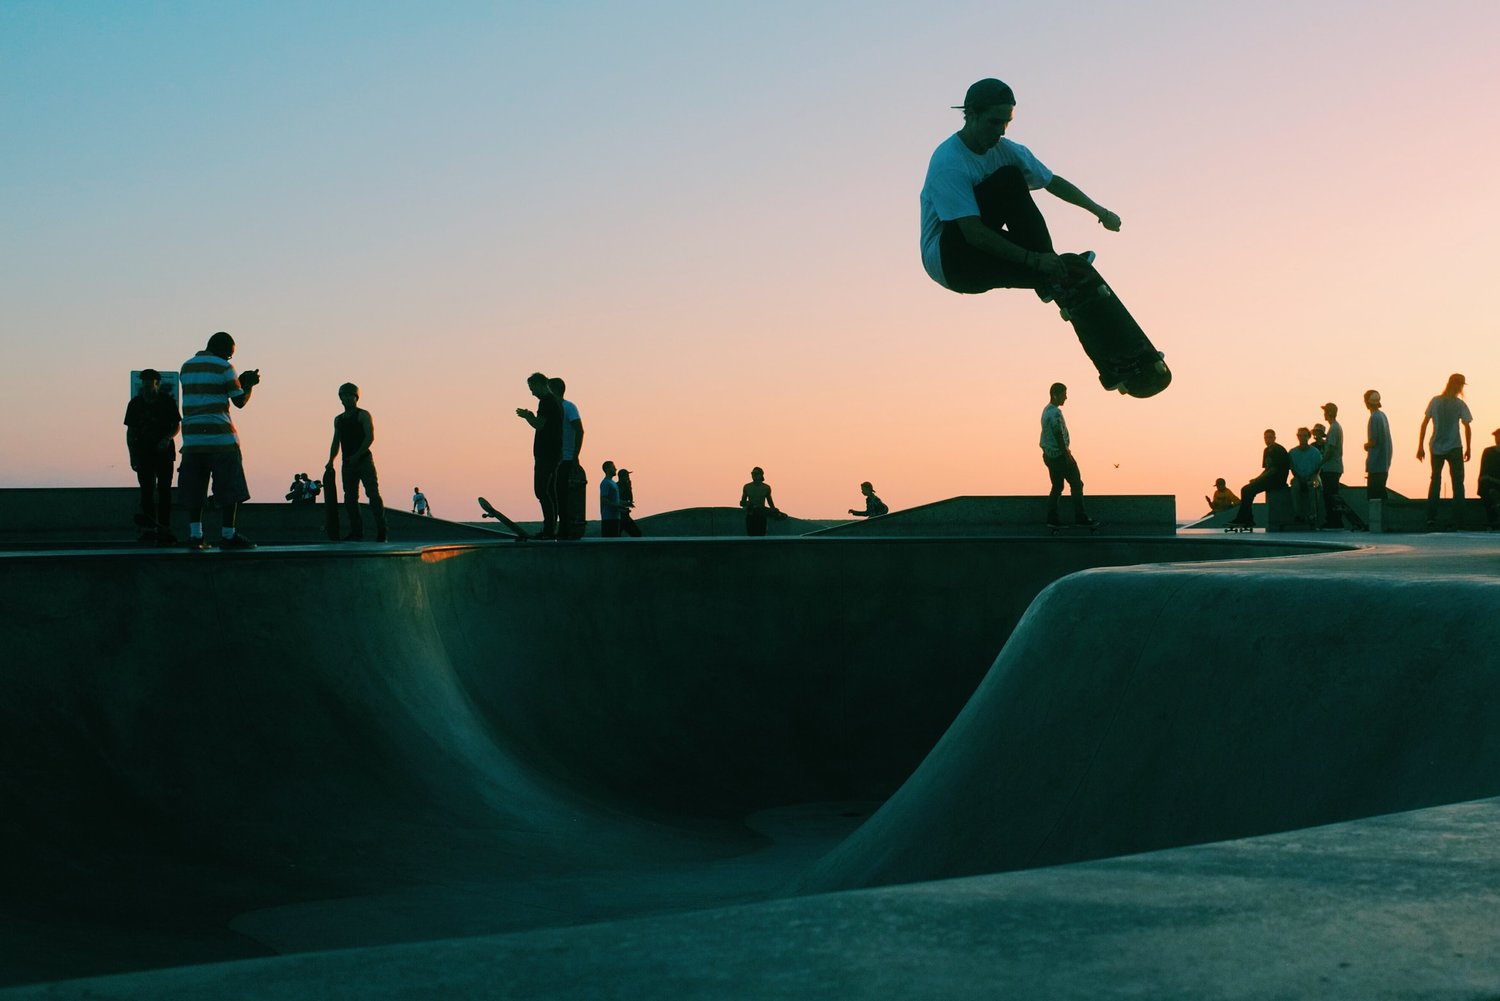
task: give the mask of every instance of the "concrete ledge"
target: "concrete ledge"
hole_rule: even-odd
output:
[[[1046,535],[1046,495],[1000,495],[996,496],[961,496],[898,511],[881,517],[838,525],[813,534],[824,535],[855,534],[890,537],[913,536],[955,536],[976,537]],[[1104,523],[1103,532],[1112,535],[1149,536],[1174,535],[1177,526],[1174,495],[1090,495],[1085,498],[1089,516]],[[1071,504],[1066,492],[1059,503],[1064,523],[1072,523]]]

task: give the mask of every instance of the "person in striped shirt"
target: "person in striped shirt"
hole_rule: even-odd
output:
[[[261,378],[257,369],[238,374],[230,362],[236,347],[233,337],[221,330],[210,337],[205,348],[182,365],[179,383],[182,399],[182,438],[179,489],[189,514],[189,549],[208,549],[203,530],[202,513],[211,480],[222,517],[220,549],[253,549],[255,544],[235,529],[238,506],[250,497],[243,467],[239,440],[230,416],[230,404],[243,409]]]

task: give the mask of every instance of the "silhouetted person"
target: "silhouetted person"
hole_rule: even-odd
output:
[[[179,489],[189,516],[189,549],[208,549],[201,516],[211,482],[221,515],[221,549],[249,549],[256,545],[235,529],[238,506],[250,498],[237,432],[229,416],[231,402],[237,410],[247,405],[254,387],[260,383],[259,370],[249,370],[239,375],[230,363],[237,346],[228,332],[218,331],[210,337],[206,347],[183,364],[180,377],[183,418]]]
[[[1435,527],[1440,496],[1443,465],[1448,464],[1454,504],[1454,527],[1462,525],[1464,490],[1464,465],[1471,455],[1472,415],[1462,397],[1466,379],[1462,374],[1456,373],[1450,376],[1443,392],[1429,402],[1419,432],[1418,461],[1425,459],[1423,442],[1429,422],[1434,426],[1430,445],[1432,470],[1427,502],[1426,521],[1428,528]],[[1462,426],[1462,443],[1459,432],[1460,422]]]
[[[1240,499],[1233,491],[1228,488],[1224,478],[1218,478],[1215,482],[1215,490],[1211,496],[1205,498],[1209,505],[1211,513],[1232,509],[1240,503]]]
[[[1367,436],[1365,441],[1368,515],[1367,520],[1370,533],[1383,532],[1383,504],[1386,498],[1388,473],[1393,459],[1393,441],[1387,417],[1381,410],[1381,397],[1378,391],[1372,389],[1366,391],[1363,398],[1370,415],[1367,424]]]
[[[940,285],[959,293],[979,293],[996,288],[1031,288],[1048,301],[1086,258],[1078,254],[1054,254],[1050,231],[1030,192],[1039,188],[1094,215],[1107,230],[1119,231],[1121,219],[1040,162],[1028,149],[1004,137],[1016,104],[1011,88],[997,79],[984,79],[969,87],[962,106],[964,126],[937,147],[931,158],[920,198],[922,260],[928,275]]]
[[[745,513],[747,536],[757,537],[766,535],[767,519],[770,514],[780,514],[772,498],[772,490],[769,484],[765,483],[763,470],[757,466],[751,470],[751,481],[743,486],[740,504]]]
[[[621,530],[623,534],[632,537],[639,538],[642,534],[641,530],[634,521],[631,512],[634,506],[632,474],[630,470],[621,468],[618,472],[618,478],[617,483],[619,494]]]
[[[1288,456],[1292,477],[1293,500],[1298,518],[1311,527],[1317,527],[1318,518],[1314,509],[1319,485],[1319,471],[1322,461],[1322,452],[1310,442],[1311,430],[1301,426],[1296,433],[1298,444],[1291,449]]]
[[[865,499],[865,506],[864,510],[849,509],[849,515],[868,518],[882,516],[888,513],[889,508],[875,493],[871,483],[867,481],[860,484],[860,490]]]
[[[1493,434],[1496,444],[1485,448],[1481,456],[1477,490],[1483,504],[1489,530],[1500,528],[1500,429],[1496,429]]]
[[[160,373],[147,367],[139,372],[140,392],[127,403],[123,424],[127,427],[126,440],[131,467],[136,474],[140,491],[140,511],[134,521],[144,530],[138,541],[153,541],[159,545],[173,544],[177,541],[170,529],[172,482],[176,457],[175,439],[182,421],[176,402],[170,394],[162,392]]]
[[[433,516],[432,509],[428,500],[419,487],[413,487],[412,512],[420,516]]]
[[[331,471],[335,459],[342,449],[343,457],[340,471],[343,493],[343,506],[350,523],[350,530],[344,541],[363,541],[363,521],[359,506],[359,491],[362,484],[375,521],[376,542],[387,542],[387,526],[372,449],[375,436],[372,418],[368,411],[358,407],[359,389],[354,383],[345,383],[338,389],[338,396],[345,410],[334,418],[332,438],[327,468]]]
[[[286,496],[295,506],[308,505],[315,502],[319,491],[320,483],[315,484],[304,471],[295,474]]]
[[[600,529],[601,537],[610,538],[619,537],[621,530],[621,515],[624,510],[621,505],[618,485],[615,480],[617,471],[613,461],[605,461],[602,465],[603,477],[599,483]]]
[[[1263,467],[1261,473],[1242,488],[1239,510],[1233,520],[1235,524],[1248,527],[1254,524],[1252,505],[1255,497],[1264,492],[1287,489],[1287,480],[1290,470],[1288,451],[1277,443],[1274,429],[1265,429],[1264,434]]]
[[[550,378],[547,384],[562,408],[561,453],[555,482],[558,511],[558,539],[574,541],[583,537],[586,527],[585,491],[586,479],[580,460],[585,430],[576,405],[566,398],[566,384],[561,378]]]
[[[1067,387],[1059,382],[1050,387],[1049,402],[1042,410],[1040,444],[1044,463],[1049,473],[1051,485],[1047,500],[1046,521],[1050,527],[1060,527],[1059,502],[1064,482],[1068,483],[1075,524],[1094,525],[1093,521],[1085,512],[1083,497],[1083,484],[1078,466],[1070,450],[1070,438],[1061,410],[1067,399]]]
[[[527,387],[538,402],[536,413],[524,408],[517,408],[516,413],[534,429],[533,453],[534,459],[534,492],[540,504],[542,516],[542,531],[533,538],[544,540],[557,539],[557,489],[556,478],[562,450],[563,413],[561,403],[551,392],[546,375],[536,372],[527,378]]]
[[[1323,494],[1324,522],[1326,527],[1336,529],[1344,527],[1340,507],[1340,497],[1341,479],[1344,472],[1344,432],[1337,418],[1338,406],[1330,402],[1323,405],[1322,412],[1328,424],[1325,439],[1314,443],[1320,448],[1323,458],[1320,473]]]

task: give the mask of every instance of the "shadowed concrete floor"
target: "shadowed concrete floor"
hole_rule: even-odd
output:
[[[1218,846],[1002,875],[999,871],[1254,834],[1500,793],[1494,733],[1498,547],[1486,536],[1384,538],[1378,548],[1297,556],[1300,540],[1189,538],[1170,540],[652,540],[559,547],[457,546],[453,548],[1,556],[12,661],[0,701],[0,843],[12,862],[0,925],[10,983],[334,947],[360,948],[52,985],[50,996],[430,996],[440,986],[469,997],[990,996],[997,981],[1013,996],[1384,996],[1276,988],[1276,976],[1308,972],[1290,956],[1229,981],[1236,953],[1194,981],[1167,940],[1199,926],[1237,936],[1226,912],[1355,926],[1363,909],[1419,908],[1429,939],[1464,910],[1468,896],[1399,872],[1435,860],[1492,884],[1493,857],[1458,850],[1495,829],[1489,804],[1363,822],[1376,836],[1298,832],[1273,883],[1258,848]],[[1388,854],[1383,870],[1332,849],[1351,837]],[[1301,656],[1296,625],[1333,618],[1313,657]],[[1204,857],[1234,870],[1234,900],[1201,870]],[[1108,942],[1130,962],[1074,957],[1083,941]],[[1436,963],[1424,984],[1458,985],[1454,964]],[[592,600],[598,581],[628,581],[607,604]],[[783,895],[891,883],[908,885],[826,895]],[[1314,913],[1317,885],[1346,882]]]

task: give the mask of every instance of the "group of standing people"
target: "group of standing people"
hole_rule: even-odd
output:
[[[536,372],[527,378],[527,388],[537,400],[536,410],[517,408],[515,413],[533,427],[534,491],[542,511],[542,529],[536,539],[572,541],[583,537],[586,527],[586,477],[580,460],[584,439],[584,427],[577,405],[567,398],[565,381]],[[641,532],[629,515],[634,502],[629,470],[617,468],[608,460],[601,467],[605,475],[600,484],[601,533],[612,538],[623,534],[639,537]]]
[[[1239,505],[1233,524],[1252,526],[1251,504],[1257,495],[1291,488],[1301,516],[1316,528],[1319,522],[1311,500],[1321,488],[1324,527],[1342,528],[1344,505],[1339,495],[1344,468],[1342,428],[1335,403],[1322,406],[1327,423],[1297,429],[1298,445],[1289,451],[1277,443],[1273,429],[1266,429],[1261,473],[1244,486],[1237,499],[1220,478],[1209,506],[1216,511]],[[1432,461],[1425,518],[1428,529],[1438,528],[1443,472],[1447,469],[1453,501],[1452,527],[1463,528],[1464,467],[1471,457],[1472,415],[1462,396],[1467,381],[1461,373],[1451,374],[1442,392],[1429,401],[1419,429],[1416,459]],[[1392,435],[1379,390],[1366,390],[1363,400],[1369,414],[1364,445],[1369,529],[1382,532],[1388,479],[1394,456]],[[1500,527],[1500,431],[1494,431],[1497,446],[1485,449],[1479,473],[1479,490],[1490,529]]]
[[[169,546],[179,542],[170,528],[173,472],[178,458],[175,437],[181,432],[180,466],[176,467],[177,487],[188,516],[188,549],[206,549],[211,546],[204,532],[203,513],[211,486],[220,516],[219,549],[250,549],[256,544],[237,529],[238,507],[250,498],[239,437],[230,410],[244,408],[261,380],[259,370],[237,371],[231,362],[237,346],[231,335],[221,330],[210,337],[205,347],[183,363],[180,372],[181,410],[172,395],[161,390],[161,374],[150,367],[139,372],[140,390],[127,405],[124,422],[131,463],[141,488],[141,509],[135,518],[145,531],[141,540]],[[344,508],[351,526],[345,541],[363,540],[363,525],[358,503],[360,486],[364,487],[375,521],[376,541],[386,542],[387,530],[373,455],[374,427],[370,413],[358,406],[359,388],[347,382],[337,391],[344,410],[336,416],[324,482],[333,483],[334,461],[343,452]],[[289,499],[315,498],[316,482],[298,473]]]

